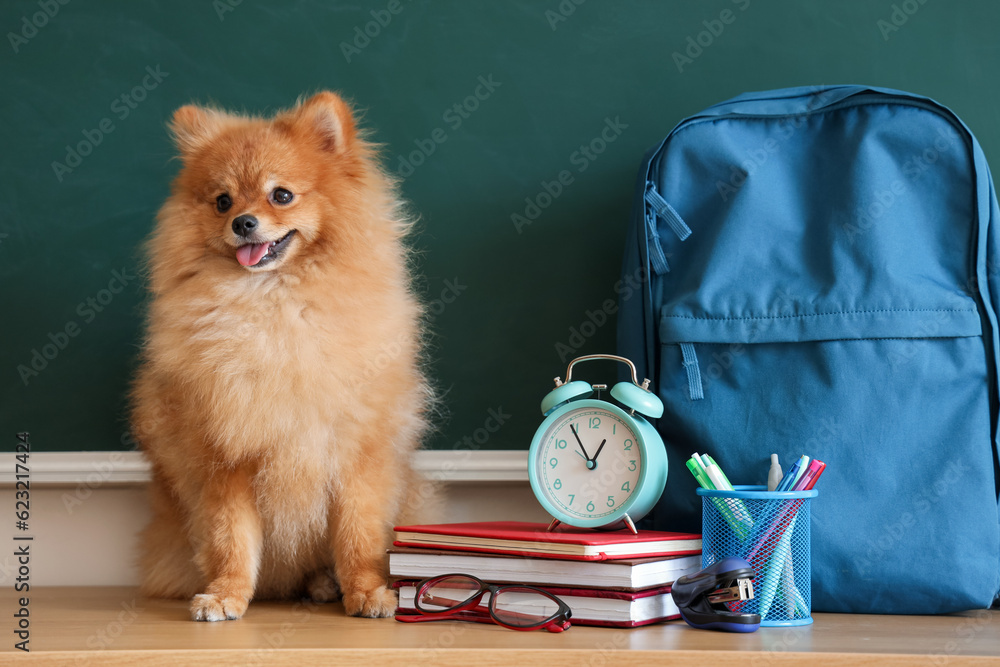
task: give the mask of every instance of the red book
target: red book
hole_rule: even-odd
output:
[[[570,607],[572,612],[571,624],[578,625],[616,627],[635,627],[672,619],[680,618],[679,611],[673,601],[669,585],[636,592],[627,592],[545,586],[540,587],[556,595]],[[396,617],[419,613],[415,608],[416,581],[400,581],[393,585],[399,590],[399,603],[396,613]],[[517,604],[506,603],[505,608],[527,614],[537,613],[537,609],[526,603],[523,609],[518,609]],[[459,615],[460,619],[490,622],[480,611]],[[485,594],[483,604],[488,604],[489,594]]]
[[[546,524],[521,522],[474,522],[465,523],[401,526],[396,527],[395,545],[401,547],[416,547],[577,560],[603,560],[660,556],[672,556],[698,554],[703,546],[700,534],[654,531],[640,531],[635,535],[627,530],[598,531],[561,525],[549,533]]]

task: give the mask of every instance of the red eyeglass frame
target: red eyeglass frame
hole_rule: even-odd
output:
[[[550,632],[563,632],[571,627],[570,620],[572,613],[570,607],[554,594],[536,587],[516,584],[510,585],[497,585],[489,584],[471,575],[460,573],[451,573],[426,579],[418,583],[414,601],[418,614],[396,614],[396,620],[403,622],[417,622],[447,620],[466,620],[476,622],[492,622],[505,628],[521,631],[532,631],[544,628]],[[504,622],[495,612],[495,602],[499,592],[511,589],[528,590],[546,597],[556,602],[559,608],[550,618],[532,625],[516,626]],[[420,599],[429,587],[443,580],[456,577],[460,577],[479,583],[479,590],[458,607],[441,610],[427,610],[420,607]],[[486,592],[490,592],[490,601],[485,608],[489,614],[483,615],[481,601]]]

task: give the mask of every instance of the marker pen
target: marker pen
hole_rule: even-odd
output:
[[[711,498],[711,501],[741,541],[746,539],[752,526],[752,521],[744,509],[738,506],[734,509],[728,505],[726,499],[720,498]],[[709,478],[694,455],[686,462],[686,466],[694,476],[701,487],[710,490],[717,490],[713,483]]]
[[[703,488],[711,490],[714,490],[714,487],[696,460],[693,457],[686,462],[687,467],[695,478],[698,484]]]
[[[795,486],[801,479],[804,474],[808,469],[810,462],[810,457],[803,455],[801,458],[801,463],[797,474],[795,478],[791,484],[789,490],[793,489]]]
[[[707,454],[703,456],[703,460],[706,460],[709,465],[713,466],[717,469],[719,474],[724,482],[726,486],[724,488],[727,490],[734,490],[734,488],[722,469],[715,460],[711,456]]]
[[[819,477],[825,469],[826,465],[823,461],[813,460],[808,469],[796,485],[793,490],[811,490],[814,486]]]
[[[797,478],[802,465],[802,456],[800,459],[796,461],[786,474],[776,490],[782,492],[791,490],[792,486]]]
[[[718,466],[712,462],[710,462],[705,467],[706,474],[718,490],[734,490],[728,482]],[[710,461],[711,461],[710,457],[706,457]]]

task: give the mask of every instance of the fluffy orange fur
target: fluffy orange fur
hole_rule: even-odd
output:
[[[268,120],[188,105],[176,111],[171,126],[183,163],[148,245],[151,300],[143,359],[132,391],[132,429],[152,464],[152,521],[141,537],[142,592],[149,596],[191,598],[191,616],[197,621],[241,618],[252,598],[282,598],[308,593],[321,602],[341,595],[348,614],[375,617],[392,615],[397,598],[386,586],[386,552],[393,524],[426,502],[429,492],[412,471],[412,457],[425,430],[429,393],[419,366],[421,309],[411,292],[404,239],[409,226],[391,179],[379,168],[373,148],[358,132],[349,106],[337,95],[325,91]],[[237,247],[249,241],[233,232],[235,216],[252,214],[258,223],[250,242],[267,244],[295,231],[272,260],[250,267],[237,260]],[[276,187],[293,193],[287,204],[275,200]],[[227,195],[232,206],[222,213],[220,195]]]

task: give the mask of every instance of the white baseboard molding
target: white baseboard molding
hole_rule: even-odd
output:
[[[132,451],[94,451],[82,452],[32,453],[29,458],[30,481],[33,486],[49,485],[54,486],[70,485],[111,486],[143,485],[150,480],[150,466],[143,453]],[[445,482],[527,482],[527,452],[522,450],[425,450],[417,453],[415,468],[429,478]],[[12,453],[0,459],[0,488],[9,488],[15,485],[16,461]]]

